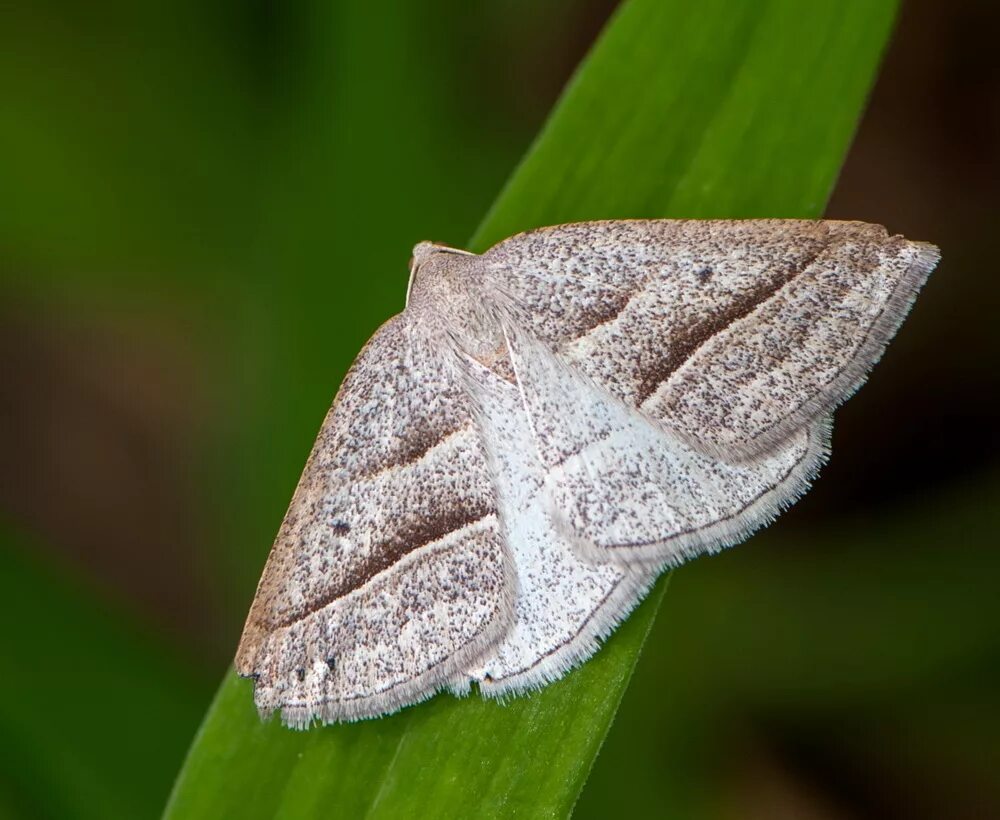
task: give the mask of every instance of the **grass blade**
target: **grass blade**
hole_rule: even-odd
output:
[[[790,0],[737,4],[715,0],[694,4],[678,0],[632,0],[621,7],[567,89],[549,121],[472,241],[477,251],[518,230],[577,219],[640,216],[737,217],[819,215],[834,182],[890,29],[896,4],[890,0],[819,0],[806,6]],[[309,816],[389,817],[412,816],[565,816],[570,812],[621,698],[663,590],[663,584],[592,661],[555,685],[505,705],[444,696],[386,719],[296,734],[256,719],[248,686],[229,672],[199,732],[167,810],[167,818]]]

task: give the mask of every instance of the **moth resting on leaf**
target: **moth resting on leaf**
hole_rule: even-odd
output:
[[[632,220],[570,224],[518,234],[480,255],[424,242],[414,248],[405,310],[378,329],[351,367],[323,424],[262,576],[236,655],[237,672],[255,679],[255,701],[262,716],[278,710],[292,727],[378,716],[425,699],[443,688],[466,694],[474,680],[486,697],[523,692],[555,680],[592,655],[665,569],[741,541],[804,493],[827,455],[832,411],[860,385],[892,337],[939,257],[937,249],[859,222],[776,220],[728,221]]]

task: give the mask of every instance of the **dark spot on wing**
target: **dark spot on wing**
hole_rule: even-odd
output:
[[[480,503],[455,507],[443,506],[431,512],[428,516],[404,524],[387,539],[373,548],[370,557],[359,565],[337,585],[330,588],[324,594],[309,602],[307,606],[286,614],[279,620],[272,624],[272,628],[287,626],[301,620],[367,583],[371,578],[395,564],[406,555],[455,531],[475,523],[493,512],[490,504]]]

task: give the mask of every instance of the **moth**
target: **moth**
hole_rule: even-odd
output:
[[[521,693],[557,679],[592,655],[667,567],[739,543],[805,492],[828,453],[832,411],[859,387],[897,329],[939,257],[938,249],[860,222],[780,220],[717,221],[629,220],[569,224],[517,234],[480,255],[423,241],[414,248],[405,309],[378,329],[351,367],[326,417],[262,575],[236,654],[236,671],[255,680],[255,702],[263,717],[278,709],[289,727],[354,720],[388,714],[444,689],[467,694],[473,681],[488,698]]]

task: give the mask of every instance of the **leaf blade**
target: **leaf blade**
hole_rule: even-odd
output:
[[[578,219],[641,216],[817,216],[830,190],[854,128],[896,9],[892,0],[821,0],[805,14],[790,0],[738,5],[715,0],[700,4],[632,0],[622,6],[566,90],[549,121],[473,239],[475,251],[519,230]],[[166,815],[172,819],[221,815],[308,817],[334,810],[350,816],[384,817],[417,815],[564,816],[571,810],[624,691],[664,587],[663,583],[590,663],[540,692],[502,705],[471,698],[460,701],[444,696],[389,718],[297,734],[255,721],[248,686],[227,675],[179,779]]]

